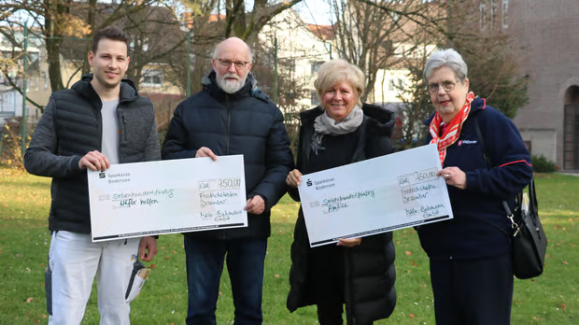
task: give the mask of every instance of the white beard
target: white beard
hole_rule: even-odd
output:
[[[226,74],[223,76],[217,76],[216,80],[219,87],[225,92],[229,94],[233,94],[237,92],[244,86],[246,80],[246,76],[242,81],[237,75],[233,74]],[[226,77],[231,78],[236,78],[236,80],[225,80]]]

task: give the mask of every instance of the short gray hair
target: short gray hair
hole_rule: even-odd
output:
[[[466,64],[462,57],[458,52],[453,49],[442,49],[434,52],[427,60],[423,74],[423,77],[426,83],[428,83],[428,79],[432,76],[433,72],[439,68],[445,66],[451,69],[455,74],[461,83],[467,78],[468,69]]]

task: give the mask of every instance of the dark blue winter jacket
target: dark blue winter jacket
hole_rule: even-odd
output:
[[[186,234],[197,237],[226,239],[241,238],[267,238],[270,233],[270,210],[286,192],[285,179],[294,166],[292,155],[282,113],[256,86],[256,81],[250,73],[244,87],[234,94],[227,94],[216,85],[214,71],[202,80],[203,90],[179,104],[174,113],[162,150],[163,160],[172,159],[194,158],[198,148],[205,147],[211,149],[217,156],[244,155],[246,193],[248,198],[258,195],[265,199],[266,209],[261,215],[248,214],[248,227],[223,230],[214,230]]]
[[[506,234],[511,234],[510,222],[501,201],[506,200],[512,211],[516,194],[529,184],[533,174],[530,155],[515,125],[500,112],[486,104],[485,100],[477,97],[472,103],[471,110],[467,119],[464,123],[458,140],[448,148],[443,167],[456,166],[466,173],[467,187],[463,190],[453,186],[447,186],[454,216],[453,220],[421,226],[418,231],[422,246],[430,258],[442,260],[453,258],[464,259],[477,258],[507,254],[511,252],[510,237]],[[484,159],[482,147],[475,128],[475,119],[477,120],[482,134],[486,152],[492,164],[492,168],[488,167]],[[428,144],[431,140],[430,134],[424,143]],[[430,125],[431,118],[424,123]]]

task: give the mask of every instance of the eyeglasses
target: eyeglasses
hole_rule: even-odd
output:
[[[454,90],[456,83],[451,81],[445,81],[441,83],[433,83],[428,85],[428,88],[431,94],[435,94],[439,92],[441,85],[445,92],[450,92]]]
[[[239,70],[243,69],[251,62],[239,61],[235,61],[220,59],[216,59],[219,63],[221,67],[228,68],[232,65],[230,64],[234,64],[236,69]]]

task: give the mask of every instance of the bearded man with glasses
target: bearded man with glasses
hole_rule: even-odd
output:
[[[189,299],[186,324],[216,324],[215,314],[223,265],[226,260],[231,281],[235,310],[235,324],[261,324],[263,320],[261,305],[265,254],[270,233],[270,210],[286,192],[285,178],[294,165],[282,113],[257,86],[257,82],[250,71],[252,67],[252,57],[250,47],[239,38],[229,38],[215,47],[212,63],[213,70],[202,80],[203,90],[181,103],[176,109],[163,145],[162,154],[163,159],[175,159],[208,157],[216,161],[219,156],[243,154],[244,158],[247,202],[245,208],[248,213],[248,227],[222,230],[211,230],[184,234],[186,256]]]

